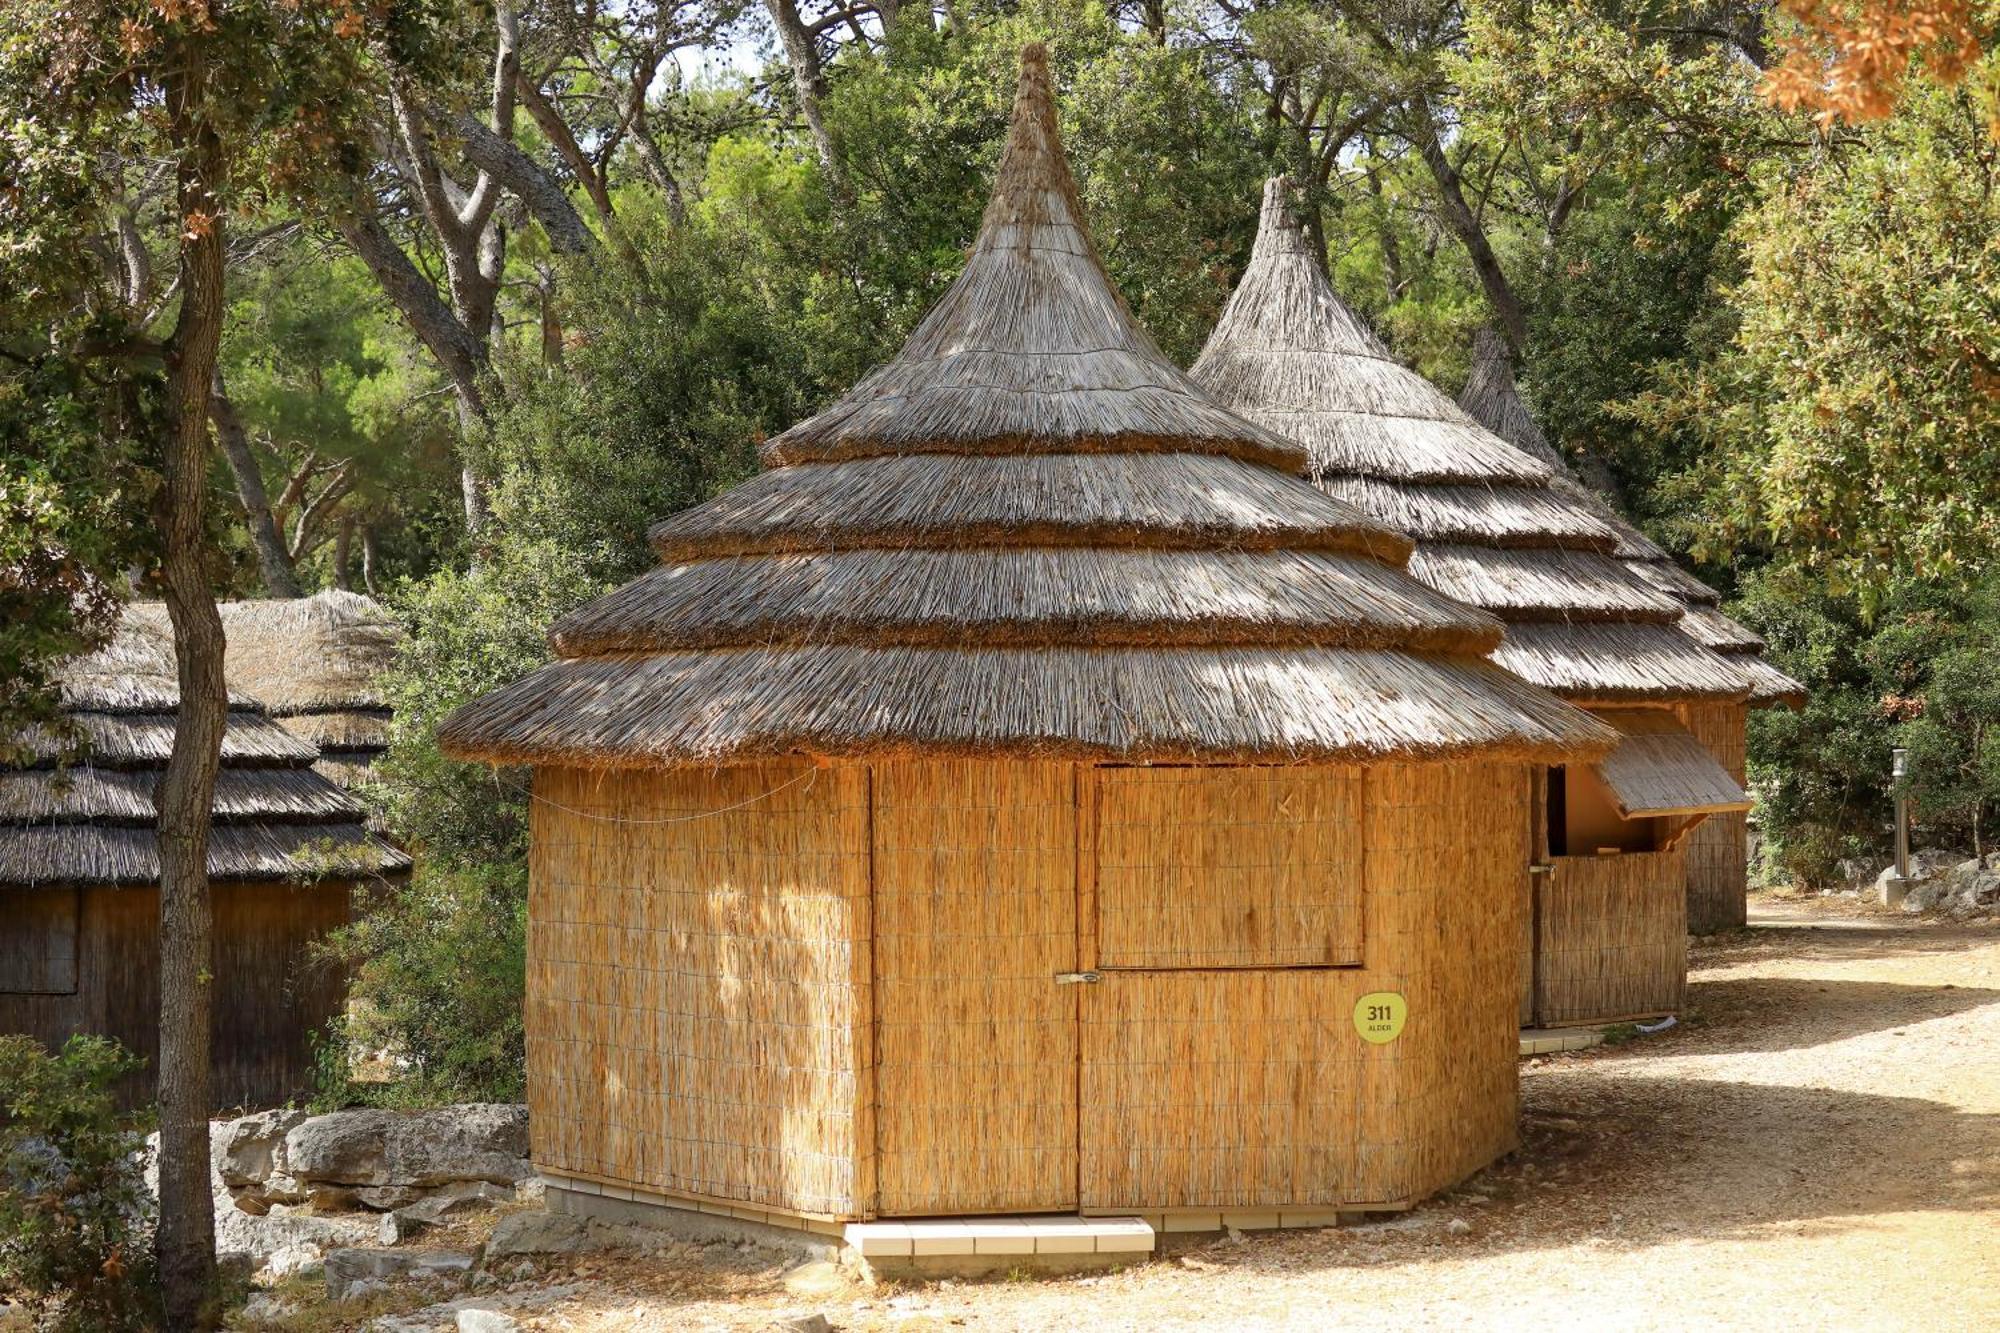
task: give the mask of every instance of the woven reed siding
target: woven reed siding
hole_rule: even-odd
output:
[[[1689,932],[1703,934],[1743,926],[1747,920],[1747,814],[1735,812],[1711,814],[1692,830],[1683,846],[1687,865],[1687,903]],[[1684,705],[1677,710],[1683,722],[1740,785],[1745,782],[1747,708],[1741,705]]]
[[[717,770],[596,773],[550,768],[537,770],[532,844],[528,991],[525,1012],[536,1161],[553,1169],[811,1213],[852,1215],[857,1209],[858,1107],[867,1076],[856,1035],[867,945],[867,778],[862,769],[767,762]]]
[[[1082,1192],[1088,1210],[1361,1205],[1411,1199],[1452,1183],[1514,1145],[1515,1094],[1515,953],[1523,904],[1521,844],[1526,786],[1517,765],[1373,767],[1363,775],[1366,967],[1219,971],[1108,972],[1084,994]],[[1356,1034],[1351,1013],[1361,994],[1399,990],[1410,1000],[1409,1024],[1395,1043],[1371,1047]]]
[[[1555,857],[1555,872],[1543,878],[1539,927],[1537,1022],[1543,1025],[1588,1024],[1675,1013],[1683,1004],[1686,974],[1686,928],[1685,861],[1678,850],[1599,857]]]
[[[1331,768],[1215,769],[1211,768],[1098,768],[1096,909],[1100,967],[1171,968],[1296,966],[1356,964],[1362,962],[1360,770]]]
[[[1077,770],[1071,765],[974,762],[884,764],[874,769],[874,836],[878,1211],[884,1215],[1058,1210],[1077,1206],[1077,995],[1084,987],[1055,985],[1054,973],[1076,969]]]

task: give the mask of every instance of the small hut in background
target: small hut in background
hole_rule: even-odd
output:
[[[1596,712],[1625,738],[1609,763],[1550,765],[1536,777],[1531,838],[1540,865],[1524,926],[1519,1017],[1525,1025],[1592,1023],[1675,1012],[1683,1000],[1686,965],[1685,838],[1707,814],[1748,808],[1744,791],[1675,717],[1681,707],[1738,704],[1750,688],[1741,670],[1682,631],[1682,605],[1635,575],[1616,558],[1617,534],[1557,482],[1554,469],[1482,428],[1436,387],[1398,362],[1364,321],[1338,299],[1292,206],[1290,186],[1281,178],[1268,183],[1254,256],[1191,375],[1215,399],[1308,449],[1312,478],[1325,492],[1416,538],[1410,571],[1430,586],[1506,621],[1506,637],[1492,659],[1516,675]]]
[[[378,679],[391,663],[401,638],[401,628],[381,605],[365,595],[329,589],[306,598],[246,600],[220,606],[227,642],[226,671],[230,687],[256,699],[283,728],[319,749],[318,772],[349,787],[366,779],[372,762],[386,749],[391,714],[379,689]]]
[[[179,699],[170,625],[160,604],[132,605],[107,648],[69,664],[61,678],[72,736],[39,733],[21,739],[32,757],[27,766],[0,770],[0,1032],[30,1034],[53,1048],[75,1033],[106,1034],[151,1062],[158,1044],[159,865],[154,791],[170,754]],[[232,694],[216,790],[209,852],[214,942],[212,1088],[217,1108],[278,1105],[311,1092],[312,1037],[340,1010],[344,978],[306,963],[312,942],[346,921],[355,882],[408,869],[408,859],[370,834],[356,800],[313,770],[317,750],[267,717],[253,701]],[[134,1103],[153,1096],[150,1066],[124,1093]]]
[[[1745,783],[1745,732],[1748,709],[1804,704],[1804,687],[1763,658],[1764,640],[1720,611],[1721,594],[1679,567],[1671,555],[1616,511],[1605,497],[1584,485],[1548,441],[1520,396],[1507,346],[1496,330],[1483,329],[1475,337],[1472,372],[1458,402],[1465,411],[1500,436],[1548,463],[1556,473],[1556,484],[1585,503],[1618,537],[1613,554],[1635,575],[1683,605],[1680,628],[1693,639],[1727,658],[1750,682],[1745,701],[1684,702],[1675,709],[1685,727],[1698,737],[1738,784]],[[1747,813],[1721,812],[1712,815],[1691,834],[1686,847],[1688,928],[1696,935],[1741,926],[1746,923],[1747,867]]]
[[[1058,139],[1044,54],[1029,47],[994,193],[964,272],[894,358],[832,407],[765,444],[763,474],[651,530],[663,566],[558,622],[555,663],[458,711],[441,731],[450,753],[534,769],[527,1020],[534,1159],[569,1207],[612,1196],[834,1231],[858,1219],[984,1214],[1131,1213],[1192,1228],[1330,1221],[1335,1209],[1401,1206],[1465,1177],[1516,1142],[1515,950],[1522,925],[1527,769],[1601,759],[1614,738],[1599,722],[1485,662],[1501,626],[1406,575],[1407,538],[1304,483],[1305,451],[1216,405],[1161,356],[1101,270]]]

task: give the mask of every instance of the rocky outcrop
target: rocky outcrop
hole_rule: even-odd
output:
[[[1901,902],[1902,909],[1907,912],[1933,912],[1957,916],[1990,914],[2000,909],[2000,853],[1991,853],[1984,857],[1956,859],[1947,864],[1925,867],[1928,873],[1921,879],[1913,877]],[[1893,874],[1893,866],[1883,874]]]
[[[314,1116],[295,1110],[267,1111],[211,1125],[211,1160],[219,1248],[247,1253],[258,1270],[274,1276],[316,1269],[328,1251],[407,1242],[454,1212],[535,1197],[525,1107],[505,1104],[471,1104],[411,1112],[349,1110]]]

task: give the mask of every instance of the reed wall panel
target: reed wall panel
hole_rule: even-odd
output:
[[[1536,1020],[1545,1027],[1599,1023],[1677,1013],[1684,1000],[1687,963],[1685,869],[1682,849],[1598,857],[1555,857],[1553,873],[1542,879],[1538,928]]]
[[[857,1211],[867,1148],[861,1105],[870,1076],[864,1039],[868,937],[868,779],[860,768],[763,763],[714,770],[590,771],[544,767],[536,772],[526,1019],[530,1098],[536,1161],[554,1169],[809,1213],[849,1215]]]
[[[1088,987],[1056,985],[1055,974],[1077,968],[1077,770],[1074,765],[972,761],[886,764],[874,768],[875,996],[879,1213],[893,1215],[1061,1210],[1077,1206],[1077,994]]]
[[[1356,768],[1105,767],[1097,769],[1096,912],[1099,968],[1207,968],[1348,965],[1362,962],[1361,777]]]
[[[1516,969],[1525,891],[1526,777],[1518,765],[1370,767],[1360,779],[1365,964],[1357,967],[1110,972],[1083,993],[1083,1205],[1093,1211],[1182,1207],[1357,1206],[1418,1198],[1473,1172],[1513,1146],[1516,1107]],[[1395,1041],[1377,1047],[1361,1040],[1352,1022],[1355,1003],[1373,991],[1399,991],[1409,1001],[1408,1025]]]
[[[1689,932],[1706,934],[1747,924],[1747,814],[1743,812],[1711,813],[1690,832],[1684,844],[1687,868],[1687,908]],[[1746,783],[1746,706],[1739,704],[1683,705],[1677,710],[1684,725],[1741,785]]]

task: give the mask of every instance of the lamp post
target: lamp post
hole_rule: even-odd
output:
[[[1904,784],[1908,776],[1908,754],[1906,749],[1898,747],[1892,750],[1892,775],[1894,810],[1894,864],[1892,873],[1882,879],[1880,900],[1884,906],[1899,906],[1907,893],[1910,879],[1909,818],[1909,802]]]

